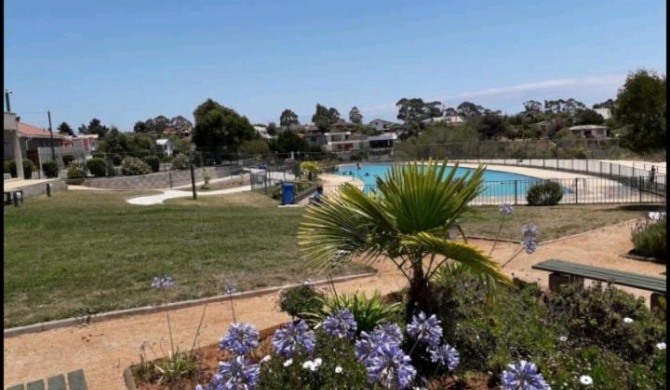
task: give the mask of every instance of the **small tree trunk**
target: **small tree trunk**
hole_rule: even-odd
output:
[[[433,313],[436,302],[430,286],[422,267],[422,260],[413,261],[413,273],[409,288],[408,297],[408,303],[406,308],[405,319],[406,323],[411,323],[413,315],[417,314],[422,311],[429,315]]]

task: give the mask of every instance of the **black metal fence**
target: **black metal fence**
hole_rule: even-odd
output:
[[[656,195],[665,192],[665,184],[650,181],[645,176],[636,178],[627,178],[626,182],[602,178],[551,179],[550,181],[559,183],[564,192],[559,204],[595,204],[618,203],[665,203],[665,196]],[[470,205],[498,205],[506,203],[514,205],[524,205],[528,204],[526,197],[528,191],[533,185],[547,181],[546,179],[536,179],[534,180],[486,181],[485,180],[482,193],[472,201]],[[323,186],[325,194],[329,196],[336,195],[340,190],[340,186],[336,185]],[[358,184],[359,188],[368,193],[375,191],[375,186]]]

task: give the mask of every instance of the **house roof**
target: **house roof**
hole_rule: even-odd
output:
[[[386,134],[379,135],[377,136],[373,136],[367,137],[367,141],[378,141],[395,140],[398,138],[396,133],[388,133]]]
[[[569,128],[569,130],[574,131],[591,130],[608,129],[608,127],[607,126],[595,125],[581,125],[577,126],[574,126]]]
[[[32,138],[50,138],[51,136],[49,131],[38,127],[21,122],[18,122],[17,125],[18,132],[21,137]],[[54,131],[53,136],[54,139],[63,139],[66,137]]]
[[[380,122],[384,124],[396,124],[393,122],[377,118],[369,122],[369,124],[373,123],[374,122]]]

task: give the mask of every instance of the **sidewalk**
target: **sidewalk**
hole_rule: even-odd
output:
[[[6,338],[4,346],[4,386],[46,377],[83,368],[91,389],[109,390],[125,389],[122,373],[125,368],[139,361],[140,344],[146,339],[159,354],[161,350],[157,343],[162,343],[164,351],[169,349],[168,332],[165,313],[155,313],[95,323],[84,327],[70,327]],[[594,230],[587,233],[554,241],[540,246],[534,255],[521,254],[503,270],[509,275],[514,275],[530,282],[539,281],[544,288],[548,287],[548,273],[530,269],[533,264],[553,257],[585,264],[605,266],[611,268],[658,276],[666,270],[664,265],[626,259],[618,256],[631,248],[630,239],[630,222]],[[266,328],[288,320],[288,316],[280,312],[276,304],[278,293],[235,300],[235,310],[238,321],[252,323],[260,329]],[[376,276],[337,283],[338,292],[348,293],[363,291],[369,294],[376,290],[384,294],[403,288],[407,283],[390,261],[381,261],[375,264],[379,272]],[[182,350],[190,349],[203,309],[202,305],[188,308],[175,310],[170,313],[175,344]],[[208,304],[199,342],[200,346],[217,343],[231,322],[230,302]],[[493,255],[498,262],[504,263],[519,245],[499,242]],[[486,252],[491,248],[492,241],[473,239],[468,241]],[[621,288],[645,298],[649,301],[649,293],[635,289]],[[154,358],[150,352],[149,358]]]

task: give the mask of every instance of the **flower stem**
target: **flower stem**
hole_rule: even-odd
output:
[[[232,312],[233,323],[237,323],[235,315],[234,305],[233,301],[233,297],[231,296],[230,297],[231,310]]]
[[[175,352],[174,351],[174,345],[172,332],[171,327],[171,323],[169,313],[169,307],[166,311],[166,315],[167,319],[169,334],[171,346],[171,353],[174,357]],[[167,306],[168,301],[167,300],[167,294],[164,288],[163,290],[164,300],[164,301]]]
[[[502,269],[508,264],[515,258],[523,251],[523,248],[520,248],[517,252],[510,257],[510,259],[501,266],[501,270]]]
[[[198,327],[195,335],[190,353],[192,353],[195,347],[196,341],[200,333],[201,326],[203,322],[205,314],[205,312],[207,307],[207,303],[205,303]]]
[[[504,213],[501,218],[501,220],[498,232],[496,238],[490,251],[489,256],[490,257],[493,252],[500,237],[504,222],[505,218],[505,217]]]

